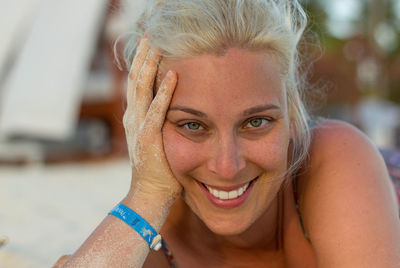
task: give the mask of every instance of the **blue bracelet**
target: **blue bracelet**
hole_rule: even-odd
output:
[[[119,204],[113,208],[109,213],[109,214],[117,217],[126,223],[142,236],[145,241],[149,244],[151,250],[155,250],[156,251],[160,249],[162,244],[161,241],[162,239],[160,234],[158,234],[154,228],[138,214],[129,208],[122,204]]]

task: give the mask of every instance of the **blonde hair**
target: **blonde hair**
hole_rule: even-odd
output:
[[[309,117],[302,99],[304,95],[301,78],[299,74],[299,60],[298,45],[307,23],[307,16],[297,0],[164,0],[160,1],[148,0],[146,9],[136,23],[135,33],[128,41],[124,51],[124,55],[127,66],[131,63],[135,51],[137,38],[146,34],[151,45],[160,49],[162,56],[170,58],[187,58],[206,54],[223,55],[231,46],[256,51],[263,51],[274,54],[279,61],[283,70],[287,96],[289,114],[293,136],[293,149],[292,162],[287,172],[291,173],[296,172],[307,157],[310,140],[310,130],[307,124]]]

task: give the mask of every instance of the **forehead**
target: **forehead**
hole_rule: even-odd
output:
[[[223,106],[225,104],[232,106],[236,104],[244,107],[255,104],[255,100],[258,104],[273,103],[285,106],[286,95],[283,83],[283,79],[278,62],[275,57],[269,54],[260,52],[252,52],[244,49],[230,48],[224,56],[208,55],[204,55],[192,58],[175,60],[165,59],[161,62],[159,77],[161,80],[168,70],[175,70],[178,74],[178,82],[171,105],[175,103],[191,105],[194,102],[199,105],[204,102],[209,104],[216,103]]]

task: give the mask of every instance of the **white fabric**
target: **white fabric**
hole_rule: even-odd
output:
[[[83,84],[88,72],[101,26],[103,25],[100,19],[104,17],[108,1],[104,0],[43,0],[23,48],[17,59],[14,67],[11,71],[4,84],[2,102],[0,106],[0,135],[5,136],[16,134],[30,135],[58,140],[67,139],[74,131],[77,119],[78,110],[80,106],[83,88]]]
[[[42,0],[0,0],[0,34],[1,38],[0,47],[0,79],[6,71],[7,63],[10,59],[16,53],[20,43],[24,41],[24,37],[32,24],[32,20],[38,6]]]

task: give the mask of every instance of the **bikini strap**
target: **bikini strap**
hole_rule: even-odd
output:
[[[300,209],[299,202],[299,198],[300,198],[297,187],[297,176],[295,176],[292,181],[293,181],[293,191],[295,203],[296,209],[301,227],[304,236],[311,244],[311,241],[308,235],[305,230],[303,220]]]

